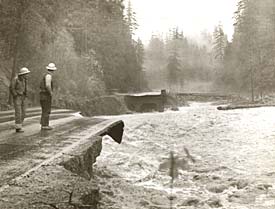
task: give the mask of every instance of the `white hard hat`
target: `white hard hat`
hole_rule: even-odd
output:
[[[52,71],[56,70],[57,70],[57,69],[54,63],[49,63],[47,67],[45,68],[49,70],[54,70]]]
[[[29,68],[24,67],[22,68],[21,68],[18,74],[18,75],[22,75],[30,73],[31,72],[27,69]]]

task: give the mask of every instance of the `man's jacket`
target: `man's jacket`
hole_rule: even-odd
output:
[[[27,94],[27,81],[24,79],[20,80],[18,76],[17,76],[13,78],[11,82],[11,88],[10,86],[11,94],[14,96],[26,96]]]

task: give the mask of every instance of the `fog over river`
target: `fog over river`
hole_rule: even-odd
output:
[[[181,209],[188,208],[200,208],[204,209],[211,208],[238,209],[275,209],[275,107],[269,107],[224,111],[217,110],[216,106],[206,103],[193,103],[188,107],[181,107],[179,111],[166,111],[162,113],[150,113],[114,116],[109,117],[122,119],[125,124],[123,141],[120,145],[115,143],[112,139],[104,136],[102,152],[95,165],[96,177],[100,183],[100,189],[102,193],[100,209],[157,209],[170,208],[170,202],[169,197],[173,196],[173,208]],[[178,167],[178,175],[174,182],[172,191],[170,187],[171,178],[168,173],[169,167],[169,154],[171,150],[175,153]],[[195,161],[193,162],[183,149],[187,148]]]

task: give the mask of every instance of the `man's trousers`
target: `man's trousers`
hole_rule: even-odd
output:
[[[41,120],[40,122],[42,127],[45,126],[49,126],[49,119],[51,111],[52,98],[51,95],[43,93],[40,93],[40,103],[42,110]]]
[[[19,96],[14,96],[13,98],[15,113],[15,127],[16,129],[20,129],[22,128],[23,120],[24,122],[26,108],[25,101],[25,96],[21,96],[17,95]]]

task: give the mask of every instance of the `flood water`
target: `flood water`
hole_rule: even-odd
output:
[[[189,107],[183,107],[178,111],[166,111],[162,113],[152,113],[112,116],[123,120],[125,124],[124,133],[122,144],[117,144],[110,138],[104,136],[102,153],[97,159],[95,169],[102,193],[100,209],[127,209],[198,208],[251,209],[275,209],[275,107],[269,107],[223,111],[216,110],[216,106],[206,103],[194,103]],[[174,182],[171,190],[171,178],[169,174],[169,156],[170,150],[174,152],[177,158],[178,166],[178,175]],[[184,149],[187,149],[195,161],[190,160]]]

